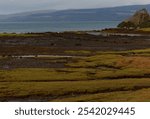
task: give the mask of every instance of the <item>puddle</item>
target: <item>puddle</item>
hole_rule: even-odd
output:
[[[80,57],[82,56],[78,56],[64,55],[14,55],[10,56],[6,56],[4,57],[18,58],[69,58],[76,57]],[[0,58],[5,58],[2,56],[0,56]]]
[[[89,34],[99,36],[97,35],[107,36],[114,35],[127,36],[132,36],[130,37],[139,36],[150,36],[150,35],[147,35],[143,34],[145,35],[141,34],[134,34],[120,33],[110,33],[96,32],[86,32]]]

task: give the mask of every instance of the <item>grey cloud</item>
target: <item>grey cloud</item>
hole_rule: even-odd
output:
[[[27,11],[47,9],[70,9],[87,8],[93,8],[104,7],[117,6],[122,5],[139,4],[146,4],[150,3],[150,1],[148,0],[0,0],[0,14],[10,13],[19,12]]]

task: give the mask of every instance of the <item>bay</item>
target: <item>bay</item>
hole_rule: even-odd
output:
[[[116,27],[119,22],[120,21],[82,21],[78,22],[0,22],[0,32],[3,33],[5,32],[10,33],[18,33],[35,32],[56,32],[71,31],[75,31],[92,30],[100,30],[106,28],[112,28]]]

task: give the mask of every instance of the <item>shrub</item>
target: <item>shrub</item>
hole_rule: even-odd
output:
[[[134,23],[130,22],[124,22],[120,23],[117,27],[119,28],[130,29],[136,29],[136,25]]]
[[[146,21],[148,22],[145,22],[139,25],[140,28],[149,28],[150,26],[150,21]]]

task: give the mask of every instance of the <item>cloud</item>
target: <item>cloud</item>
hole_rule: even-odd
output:
[[[45,9],[71,9],[86,8],[90,8],[107,7],[114,6],[125,5],[142,4],[146,4],[150,3],[150,1],[148,0],[104,0],[106,1],[102,0],[0,0],[0,14],[3,13],[21,12],[24,11],[38,10]]]

